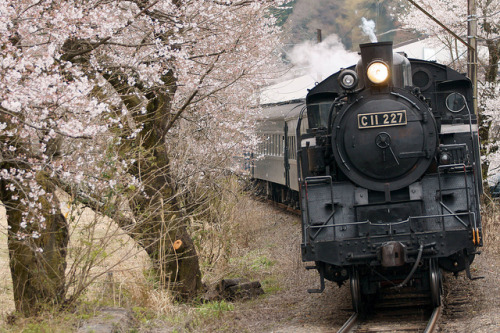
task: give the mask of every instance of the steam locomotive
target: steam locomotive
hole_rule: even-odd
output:
[[[480,196],[482,192],[477,119],[473,105],[473,90],[471,82],[466,76],[438,63],[407,58],[404,54],[394,53],[391,42],[360,44],[361,58],[357,64],[339,71],[310,89],[305,100],[268,107],[270,116],[261,123],[261,131],[265,138],[261,148],[263,158],[254,164],[253,177],[266,181],[268,193],[276,200],[300,205],[302,218],[302,260],[316,263],[308,268],[318,270],[321,288],[308,290],[314,293],[324,291],[326,279],[340,284],[349,281],[354,311],[361,311],[370,298],[386,288],[408,288],[421,293],[428,293],[433,306],[440,306],[442,289],[441,269],[455,273],[463,271],[471,278],[470,266],[483,242],[480,212]]]

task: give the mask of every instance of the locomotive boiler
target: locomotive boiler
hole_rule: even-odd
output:
[[[349,280],[354,310],[361,311],[369,298],[386,288],[411,288],[418,292],[429,292],[433,306],[441,303],[441,269],[455,273],[463,271],[471,278],[470,266],[482,243],[482,233],[479,196],[482,192],[477,119],[473,106],[473,88],[468,78],[446,66],[423,60],[409,59],[403,54],[393,53],[392,42],[360,44],[361,58],[357,64],[331,75],[308,92],[305,107],[297,121],[297,169],[302,219],[302,260],[316,263],[309,267],[318,271],[320,278],[320,287],[309,292],[323,292],[325,279],[341,284]]]

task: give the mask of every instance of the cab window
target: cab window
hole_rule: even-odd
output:
[[[310,129],[315,128],[328,128],[328,124],[331,102],[321,103],[313,104],[309,105],[307,110],[309,127]]]

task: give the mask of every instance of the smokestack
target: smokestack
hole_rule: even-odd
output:
[[[388,84],[392,84],[393,58],[393,43],[390,41],[386,42],[372,43],[360,44],[361,57],[363,78],[364,82],[369,86],[374,86],[374,84],[368,79],[366,71],[368,67],[372,62],[377,61],[381,61],[385,63],[388,67],[389,75]]]

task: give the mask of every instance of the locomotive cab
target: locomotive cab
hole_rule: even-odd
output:
[[[357,64],[334,74],[309,91],[306,100],[309,128],[304,135],[297,131],[299,176],[303,234],[302,255],[304,261],[314,261],[322,281],[321,292],[324,278],[339,283],[350,279],[354,308],[358,309],[363,295],[375,294],[388,281],[399,281],[392,285],[402,287],[410,283],[418,289],[431,291],[433,305],[440,303],[440,268],[457,273],[468,268],[476,253],[476,248],[482,245],[482,231],[479,212],[479,200],[481,181],[477,140],[477,121],[473,112],[465,113],[466,109],[473,110],[469,80],[464,76],[444,66],[435,63],[408,59],[403,54],[393,53],[391,42],[360,45],[361,58]],[[458,119],[452,123],[441,126],[441,122],[449,118]],[[422,80],[422,73],[427,74],[426,81]]]

